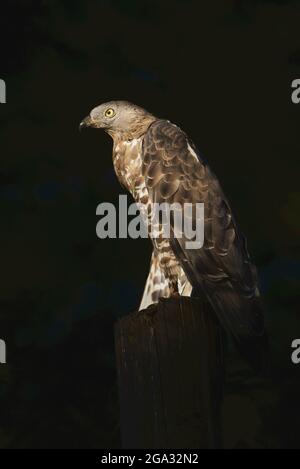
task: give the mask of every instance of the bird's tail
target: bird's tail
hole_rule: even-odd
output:
[[[264,370],[266,366],[268,344],[267,335],[264,324],[261,301],[259,297],[247,297],[229,288],[219,286],[210,290],[207,297],[219,320],[224,329],[231,335],[237,348],[245,359],[252,365],[256,372],[260,372]]]

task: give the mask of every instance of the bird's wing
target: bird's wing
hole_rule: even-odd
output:
[[[144,137],[142,150],[143,162],[142,170],[152,202],[174,204],[195,203],[204,203],[204,246],[198,249],[186,249],[186,242],[190,240],[185,237],[177,238],[171,234],[170,242],[173,250],[194,289],[203,292],[213,307],[223,326],[233,334],[237,341],[241,342],[252,337],[258,337],[264,334],[263,318],[258,301],[258,293],[255,267],[250,262],[245,239],[237,227],[231,210],[218,181],[205,162],[198,154],[192,143],[181,129],[168,121],[158,120],[150,126]]]

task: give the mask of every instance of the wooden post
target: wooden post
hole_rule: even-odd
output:
[[[120,406],[122,444],[123,448],[163,448],[167,449],[212,448],[220,448],[220,411],[222,395],[223,374],[221,332],[214,314],[209,305],[196,298],[180,297],[160,300],[158,304],[120,319],[115,325],[115,338]]]

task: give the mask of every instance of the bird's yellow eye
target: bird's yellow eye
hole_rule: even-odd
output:
[[[112,108],[108,108],[105,112],[105,117],[109,117],[110,118],[114,117],[115,113],[115,112]]]

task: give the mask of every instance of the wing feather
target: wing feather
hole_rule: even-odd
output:
[[[204,203],[204,246],[200,249],[186,249],[186,237],[176,238],[173,233],[170,242],[174,252],[195,291],[204,292],[224,327],[229,330],[240,344],[245,343],[251,339],[264,336],[264,323],[258,297],[257,278],[255,266],[251,263],[244,237],[235,221],[231,208],[216,177],[207,164],[199,155],[194,145],[180,128],[168,121],[158,120],[151,125],[144,137],[142,150],[143,158],[142,168],[151,201],[158,203],[167,202],[171,204],[175,202],[182,204],[188,202],[193,204]]]

